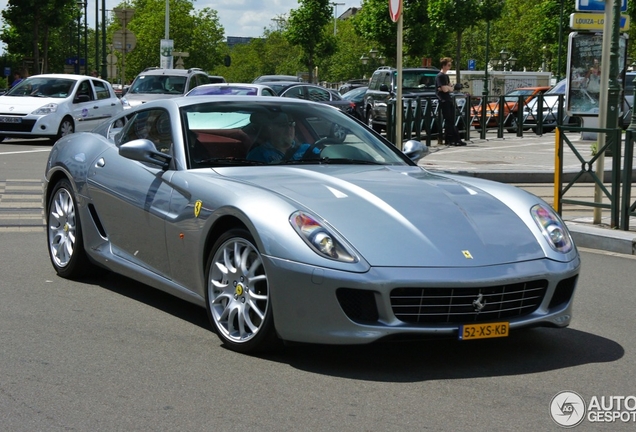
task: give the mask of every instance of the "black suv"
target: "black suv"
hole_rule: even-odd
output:
[[[365,118],[369,126],[378,132],[386,128],[387,118],[387,105],[390,100],[396,98],[397,88],[397,69],[384,66],[377,69],[372,76],[364,98],[364,108]],[[436,77],[440,69],[429,67],[423,67],[421,68],[404,68],[402,71],[402,98],[428,97],[435,97],[435,85]]]
[[[183,96],[191,89],[200,85],[210,83],[210,76],[200,68],[180,69],[165,69],[154,67],[150,67],[141,72],[125,92],[121,100],[125,108],[130,108],[152,100]]]

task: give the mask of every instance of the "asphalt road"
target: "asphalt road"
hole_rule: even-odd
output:
[[[69,281],[56,276],[48,258],[44,230],[0,230],[0,424],[5,431],[199,431],[203,430],[310,431],[538,431],[563,430],[550,418],[550,402],[557,393],[568,390],[578,392],[588,403],[595,397],[636,397],[636,338],[632,320],[635,303],[636,257],[582,250],[583,266],[575,298],[573,323],[568,329],[544,328],[515,332],[508,338],[467,342],[440,340],[344,347],[322,346],[294,346],[266,356],[246,356],[224,349],[212,331],[204,310],[120,276],[108,273],[83,281]],[[20,147],[25,153],[7,154],[8,146],[0,145],[0,182],[40,178],[46,155],[27,144]],[[593,423],[586,419],[576,431],[611,431],[634,430],[636,421]],[[27,201],[15,200],[18,209]]]

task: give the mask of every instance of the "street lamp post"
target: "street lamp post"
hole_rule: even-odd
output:
[[[75,74],[79,74],[80,72],[81,45],[81,3],[77,2],[78,9],[77,16],[77,57],[74,70]]]
[[[339,5],[344,7],[345,3],[340,3],[332,2],[331,5],[334,6],[334,36],[336,36],[337,32],[337,8]]]
[[[82,9],[84,9],[84,14],[86,17],[86,11],[87,3],[83,1],[77,1],[76,4],[78,8],[77,23],[78,30],[77,35],[77,61],[75,71],[76,75],[81,73],[81,59],[82,55],[81,48],[81,21]],[[86,18],[84,24],[84,46],[85,68],[85,73],[88,74],[87,69],[87,37]]]
[[[102,0],[102,50],[101,55],[102,53],[101,62],[101,76],[104,80],[108,78],[107,64],[106,41],[106,6],[105,1],[107,0]]]
[[[85,75],[88,75],[88,48],[87,27],[87,9],[88,1],[84,1],[82,2],[84,9],[84,49],[85,67],[84,69]]]
[[[370,65],[372,69],[377,68],[377,63],[383,64],[385,59],[382,55],[379,55],[379,52],[375,48],[369,49],[368,56],[365,52],[360,58],[361,63],[365,66]],[[366,72],[363,77],[366,78]]]
[[[493,64],[497,65],[497,64],[501,66],[503,71],[506,71],[508,66],[512,72],[517,60],[512,53],[512,56],[506,49],[502,49],[499,54],[499,59],[494,59]]]
[[[484,82],[482,94],[482,98],[481,123],[485,125],[486,121],[486,110],[489,93],[489,79],[488,75],[489,53],[489,44],[490,22],[488,19],[486,29],[486,36],[485,59],[486,59],[485,66]],[[480,138],[485,140],[486,132],[486,128],[482,126],[480,133]]]

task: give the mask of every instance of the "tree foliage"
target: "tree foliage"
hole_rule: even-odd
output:
[[[280,30],[266,30],[263,38],[253,39],[250,43],[237,45],[230,49],[225,47],[225,53],[231,57],[231,66],[227,67],[219,65],[213,69],[213,74],[224,76],[228,82],[250,82],[258,76],[275,74],[296,75],[305,68],[300,61],[303,53],[299,47],[291,45]]]
[[[318,57],[329,55],[335,51],[335,41],[326,28],[326,24],[331,21],[333,10],[328,0],[299,0],[300,8],[291,10],[287,28],[285,32],[285,36],[292,45],[299,46],[302,50],[303,55],[302,59],[302,63],[307,67],[309,75],[309,81],[313,82],[314,67]]]
[[[0,37],[7,45],[8,54],[30,59],[31,68],[29,72],[34,74],[43,71],[48,71],[50,61],[49,54],[51,46],[68,47],[68,44],[60,44],[60,39],[64,37],[64,32],[77,27],[74,20],[77,15],[77,6],[75,0],[9,0],[6,8],[2,12],[2,16],[7,25],[0,31]],[[52,63],[57,66],[64,62],[60,51],[56,51],[57,55]]]
[[[207,7],[195,13],[192,1],[187,0],[171,0],[169,4],[169,39],[173,40],[175,52],[188,52],[188,57],[183,58],[185,68],[198,67],[207,71],[212,69],[223,62],[222,47],[224,31],[218,20],[217,12]],[[165,0],[135,0],[129,7],[135,10],[133,17],[127,27],[136,37],[136,47],[125,56],[125,67],[126,81],[130,80],[145,68],[152,66],[158,66],[160,61],[160,41],[165,38]]]

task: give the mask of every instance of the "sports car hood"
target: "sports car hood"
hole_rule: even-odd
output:
[[[66,101],[66,99],[54,98],[47,98],[27,96],[0,96],[0,103],[3,107],[3,111],[12,114],[29,114],[37,109],[50,103],[60,104]]]
[[[454,180],[413,167],[321,166],[310,167],[266,167],[262,170],[233,169],[219,170],[221,174],[273,191],[301,204],[328,222],[373,266],[403,266],[407,267],[430,266],[467,267],[502,264],[544,258],[544,253],[535,236],[524,222],[503,202],[480,189],[468,187]]]

